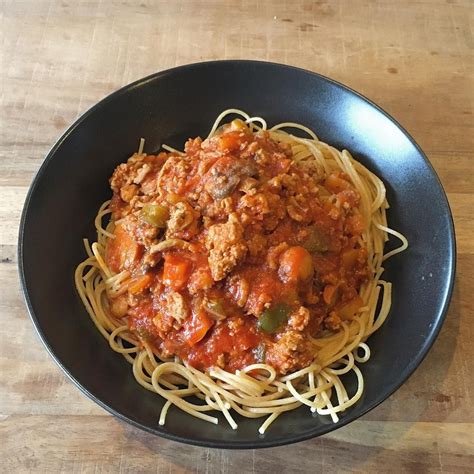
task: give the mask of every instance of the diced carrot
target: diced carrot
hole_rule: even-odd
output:
[[[181,290],[186,284],[191,272],[191,262],[182,256],[175,254],[167,254],[165,258],[163,274],[163,282],[174,290],[177,291]]]
[[[355,297],[355,298],[350,301],[341,308],[337,310],[337,313],[340,317],[342,320],[352,319],[357,311],[363,306],[363,302],[359,295]]]
[[[190,319],[186,320],[183,326],[184,328],[184,334],[186,342],[191,346],[193,346],[205,337],[206,334],[213,324],[213,320],[206,315],[204,311],[201,311],[194,313]]]
[[[231,151],[238,150],[242,142],[241,132],[235,131],[230,131],[232,132],[225,133],[221,136],[219,138],[218,142],[218,146],[219,150],[224,151]]]
[[[131,269],[136,265],[143,252],[143,247],[136,242],[133,235],[122,226],[121,225],[117,225],[114,232],[115,238],[110,240],[109,238],[106,249],[106,262],[111,269],[113,271],[117,273],[125,269]]]
[[[152,274],[150,273],[146,273],[146,274],[135,279],[134,280],[133,282],[128,288],[129,293],[134,294],[140,293],[141,292],[150,286],[152,282]]]
[[[304,281],[309,280],[313,275],[314,270],[311,256],[305,248],[299,246],[295,246],[287,249],[280,258],[280,265],[279,272],[280,278],[288,282],[296,282],[297,280]]]

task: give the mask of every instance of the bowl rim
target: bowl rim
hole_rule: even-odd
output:
[[[86,396],[105,410],[121,420],[149,433],[174,441],[196,446],[229,449],[253,449],[283,446],[311,439],[326,434],[342,427],[358,419],[385,401],[407,381],[421,364],[432,347],[445,321],[452,297],[455,282],[457,253],[454,220],[447,196],[438,175],[422,149],[404,127],[386,111],[362,94],[339,82],[321,74],[298,67],[267,61],[240,59],[214,60],[186,64],[156,72],[134,81],[112,92],[93,105],[80,115],[53,144],[33,178],[25,199],[20,220],[17,250],[18,269],[23,297],[29,315],[38,336],[49,354],[65,375]],[[131,90],[170,74],[218,65],[239,65],[271,67],[278,69],[292,70],[299,74],[313,76],[354,95],[374,108],[392,122],[405,136],[415,148],[436,180],[447,210],[449,240],[451,255],[448,271],[448,281],[443,300],[439,308],[438,317],[422,348],[415,356],[400,375],[397,381],[389,386],[374,402],[367,406],[356,416],[349,414],[334,424],[316,425],[314,429],[301,434],[296,433],[277,440],[267,440],[263,437],[253,442],[221,439],[213,441],[198,440],[155,429],[134,420],[109,406],[84,387],[63,364],[49,343],[34,310],[28,291],[24,258],[24,238],[28,211],[35,191],[49,164],[64,141],[93,113],[115,99]]]

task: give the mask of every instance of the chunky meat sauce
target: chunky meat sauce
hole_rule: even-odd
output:
[[[240,120],[234,120],[209,140],[191,139],[185,144],[185,153],[136,154],[116,168],[110,181],[113,192],[111,207],[115,223],[115,239],[109,239],[106,250],[106,262],[114,272],[129,271],[128,291],[108,302],[113,316],[129,321],[129,328],[166,358],[175,355],[200,370],[215,366],[234,371],[253,363],[267,363],[283,374],[305,367],[317,356],[311,337],[340,330],[342,321],[351,319],[362,305],[358,292],[362,283],[369,277],[366,249],[357,244],[365,225],[358,209],[360,197],[347,176],[338,171],[324,177],[311,176],[293,161],[290,147],[273,141],[267,132],[252,133]]]

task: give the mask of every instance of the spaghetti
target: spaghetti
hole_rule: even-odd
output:
[[[91,319],[114,351],[121,353],[132,366],[133,374],[140,385],[166,399],[158,421],[163,426],[172,405],[199,419],[217,424],[219,419],[212,412],[221,412],[232,429],[238,428],[236,414],[248,418],[266,418],[258,431],[263,434],[280,414],[306,405],[312,413],[328,416],[337,423],[340,414],[359,401],[364,389],[364,378],[358,366],[370,360],[370,349],[365,341],[384,323],[391,306],[391,284],[381,279],[384,260],[408,248],[406,237],[387,227],[386,212],[388,205],[382,181],[345,151],[340,151],[322,141],[309,128],[293,123],[283,123],[268,129],[264,118],[250,116],[236,108],[220,113],[206,141],[189,141],[185,153],[163,146],[170,153],[146,158],[141,140],[139,152],[128,161],[135,172],[127,182],[122,181],[112,201],[105,202],[100,208],[95,221],[97,241],[91,244],[84,238],[87,257],[75,270],[75,283],[80,297]],[[312,179],[322,213],[318,218],[339,230],[345,250],[321,242],[321,233],[310,234],[310,252],[298,245],[275,245],[270,248],[265,265],[283,282],[275,291],[297,288],[307,296],[287,296],[293,302],[304,297],[310,310],[276,306],[271,314],[268,301],[256,310],[254,292],[261,286],[260,273],[238,272],[246,258],[256,259],[253,250],[269,231],[251,245],[229,240],[229,249],[244,248],[244,255],[234,268],[223,267],[225,253],[212,260],[217,244],[207,245],[212,231],[209,227],[204,233],[206,243],[199,239],[198,219],[211,220],[215,203],[221,207],[214,227],[223,233],[228,228],[239,229],[247,214],[231,212],[227,223],[222,223],[223,212],[228,214],[233,195],[254,203],[246,212],[259,209],[253,188],[258,180],[278,186],[288,212],[272,229],[272,236],[280,235],[289,224],[294,235],[305,235],[317,219],[305,206],[301,194],[285,192],[285,178],[291,186],[291,175],[310,189]],[[181,176],[172,173],[181,166],[186,156],[203,156],[203,150],[214,157],[208,168],[186,173],[185,189],[214,197],[206,217],[196,215],[196,208],[170,191]],[[215,187],[216,181],[204,181],[205,193],[195,176],[210,176],[217,156],[237,154],[258,142],[266,144],[268,153],[251,150],[260,167],[260,179],[247,161],[238,168],[230,163],[232,174],[217,174],[219,180],[231,185],[230,194]],[[182,298],[183,280],[193,295],[207,295],[199,304],[207,304],[207,316],[197,316],[198,312],[174,313],[169,327],[165,314],[150,320],[143,317],[147,295],[154,291],[154,307],[148,306],[147,312],[156,312],[157,302],[182,310],[186,303]],[[208,360],[203,357],[218,338],[211,335],[227,325],[232,328],[231,332],[218,332],[220,339],[247,331],[242,357],[237,361],[226,361],[224,355]],[[234,295],[233,310],[250,316],[232,319],[219,304],[208,300],[213,294],[209,287]],[[140,246],[130,242],[125,248],[127,224],[136,215],[146,220]],[[348,262],[344,279],[354,283],[331,283],[331,272],[324,273],[324,267],[333,264],[328,256],[338,251],[336,262]],[[165,329],[177,340],[185,333],[188,338],[186,348],[174,351],[161,340]],[[384,254],[384,246],[389,234],[401,239],[402,246]],[[342,377],[350,373],[356,375],[357,387],[354,393],[348,393]],[[193,252],[192,272],[178,259]],[[146,273],[137,275],[131,262],[139,261],[148,269]],[[243,118],[222,127],[221,122],[230,114]],[[268,256],[277,252],[279,246],[281,251],[276,258],[279,269],[275,270]],[[142,324],[145,320],[159,327],[158,336]],[[148,189],[158,190],[152,205],[146,195]],[[311,256],[308,276],[302,275],[309,252]],[[294,350],[290,336],[298,336],[301,346]],[[197,274],[201,275],[199,291],[192,289]],[[295,255],[299,264],[296,276],[291,273]],[[265,157],[273,153],[278,159],[265,165]],[[262,340],[266,356],[257,356]],[[294,136],[288,130],[298,130],[307,137]],[[313,264],[322,280],[315,283]],[[282,349],[293,356],[281,360]],[[143,249],[143,238],[153,243]],[[166,210],[155,203],[167,201]],[[235,137],[245,141],[234,147]],[[236,185],[232,179],[239,173],[240,179]],[[257,275],[256,281],[249,280],[249,275]],[[300,329],[287,331],[291,324]]]

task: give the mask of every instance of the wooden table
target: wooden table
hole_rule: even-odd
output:
[[[40,0],[6,1],[0,3],[1,58],[0,133],[0,385],[0,472],[116,472],[337,472],[341,471],[438,472],[465,472],[474,465],[473,363],[474,317],[474,215],[473,28],[473,1],[346,1],[332,2],[241,0],[227,1],[105,1]],[[51,145],[72,121],[98,100],[119,87],[158,70],[192,62],[228,58],[249,58],[280,62],[314,70],[342,82],[368,96],[397,118],[412,134],[432,161],[448,194],[457,227],[458,267],[455,291],[448,318],[433,349],[412,378],[395,395],[363,418],[326,436],[292,446],[265,450],[235,452],[186,446],[152,436],[115,419],[84,396],[62,374],[39,341],[26,312],[18,282],[16,249],[18,222],[28,186]]]

